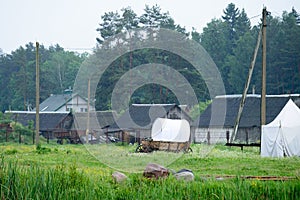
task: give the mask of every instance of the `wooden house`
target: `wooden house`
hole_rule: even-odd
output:
[[[87,100],[87,99],[77,94],[72,93],[72,90],[65,90],[63,94],[52,94],[45,100],[40,104],[40,112],[87,112],[88,105]],[[90,105],[90,111],[95,111],[95,110],[94,106]]]

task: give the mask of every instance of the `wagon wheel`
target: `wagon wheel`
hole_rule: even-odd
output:
[[[144,149],[142,144],[138,145],[138,146],[135,151],[136,153],[143,152],[144,152]]]
[[[193,151],[190,147],[186,149],[185,149],[184,153],[192,153]]]
[[[153,152],[154,150],[151,146],[147,146],[144,150],[144,152],[149,153]]]
[[[62,145],[63,143],[63,139],[59,139],[58,138],[57,143]]]

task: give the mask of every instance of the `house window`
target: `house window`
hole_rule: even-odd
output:
[[[87,108],[80,108],[80,112],[87,112]]]

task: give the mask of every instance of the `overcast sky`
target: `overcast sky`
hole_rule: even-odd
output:
[[[99,37],[96,29],[101,21],[101,17],[105,12],[112,11],[121,11],[119,9],[130,6],[139,16],[143,11],[145,4],[151,6],[156,4],[160,6],[163,12],[169,11],[170,15],[175,21],[175,23],[185,27],[190,31],[194,26],[198,32],[202,32],[202,28],[214,18],[219,18],[223,15],[223,11],[229,3],[234,3],[240,10],[244,8],[249,18],[255,17],[251,21],[252,25],[256,25],[262,16],[254,17],[260,15],[264,5],[272,14],[272,16],[281,16],[283,11],[291,11],[293,6],[300,14],[300,0],[201,0],[150,0],[146,1],[140,0],[45,0],[0,0],[0,47],[4,53],[8,53],[28,43],[37,41],[46,46],[58,44],[67,50],[75,51],[82,49],[88,50],[94,48],[96,43],[95,37]]]

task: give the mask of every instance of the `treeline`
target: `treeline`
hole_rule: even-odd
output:
[[[251,61],[261,24],[252,25],[244,9],[237,8],[231,3],[224,10],[220,17],[211,20],[206,26],[201,33],[194,29],[190,33],[181,25],[177,24],[168,12],[163,12],[159,6],[146,6],[143,13],[139,16],[130,8],[124,8],[119,11],[105,13],[101,18],[98,29],[97,47],[93,55],[95,56],[105,48],[117,48],[107,45],[107,41],[121,33],[127,33],[137,28],[165,28],[180,32],[188,40],[193,39],[204,47],[216,64],[221,74],[227,94],[242,93]],[[300,27],[297,23],[299,16],[295,9],[290,12],[283,12],[282,17],[273,17],[271,12],[267,17],[267,94],[300,93]],[[129,52],[121,56],[112,63],[103,74],[97,86],[95,103],[98,110],[111,109],[111,95],[120,77],[133,68],[140,65],[150,63],[160,63],[172,67],[186,78],[193,88],[199,101],[205,101],[211,98],[209,92],[202,76],[189,62],[178,55],[157,49],[142,49],[138,51]],[[25,47],[21,47],[10,54],[1,54],[0,59],[0,80],[3,87],[0,91],[0,102],[1,110],[14,109],[24,110],[31,105],[35,105],[35,46],[30,42]],[[60,93],[65,89],[73,86],[78,69],[87,56],[66,51],[58,45],[46,48],[42,45],[40,49],[41,83],[41,100],[45,99],[52,93]],[[155,84],[147,84],[134,91],[130,103],[173,103],[178,101],[175,95],[166,87]],[[256,89],[256,93],[260,93],[261,83],[261,49],[260,47],[251,83],[252,87]],[[119,45],[129,44],[126,38],[122,40]]]
[[[188,39],[193,39],[202,45],[214,60],[221,74],[227,94],[241,94],[248,75],[248,71],[252,58],[258,35],[261,28],[261,24],[251,26],[249,18],[244,9],[241,10],[231,3],[224,9],[223,14],[220,18],[211,20],[200,34],[195,28],[189,33],[183,26],[176,24],[168,12],[163,12],[159,6],[146,7],[143,14],[139,16],[129,8],[122,9],[121,12],[110,12],[106,13],[102,16],[100,26],[97,30],[101,37],[97,38],[99,51],[108,46],[102,46],[103,42],[112,38],[117,34],[129,32],[133,29],[138,28],[165,28],[180,32]],[[293,8],[291,12],[283,12],[282,17],[273,17],[271,12],[267,15],[267,94],[300,93],[300,32],[299,15]],[[204,101],[210,98],[210,96],[203,78],[192,66],[178,55],[160,50],[146,49],[125,54],[112,64],[98,85],[96,106],[100,109],[107,108],[107,105],[111,105],[111,95],[116,83],[123,74],[134,67],[146,63],[161,63],[172,67],[181,73],[189,82],[192,86],[196,94],[199,101]],[[168,89],[158,85],[152,84],[141,87],[131,96],[131,103],[172,103],[177,101],[176,97]],[[260,93],[261,87],[261,47],[260,47],[251,83],[251,88],[256,90],[256,93]],[[131,44],[125,38],[122,43]]]
[[[33,43],[29,43],[24,46],[26,47],[21,47],[16,50],[11,52],[11,54],[4,54],[0,55],[0,80],[1,84],[0,97],[0,108],[2,111],[10,109],[15,110],[27,110],[35,107],[35,82],[36,72],[35,74],[36,66],[36,48]],[[40,96],[41,100],[45,100],[51,94],[60,94],[67,88],[72,87],[78,70],[81,64],[87,55],[83,54],[82,55],[72,52],[65,51],[63,48],[57,45],[47,48],[40,44],[39,50],[40,80]]]
[[[202,34],[194,33],[194,37],[209,53],[220,70],[228,94],[237,93],[242,93],[247,76],[249,67],[253,56],[255,45],[261,25],[250,26],[250,21],[244,10],[240,10],[233,5],[235,4],[229,4],[225,10],[221,19],[213,19],[203,30]],[[293,8],[291,12],[283,12],[282,17],[273,17],[271,12],[267,15],[267,94],[277,94],[300,93],[300,21],[299,14]],[[261,86],[261,76],[262,54],[260,49],[256,63],[251,85],[256,88],[256,92],[260,94]]]
[[[148,7],[147,5],[142,15],[138,16],[134,11],[129,8],[122,9],[120,14],[117,12],[110,12],[106,13],[102,16],[100,26],[97,30],[101,36],[97,38],[98,46],[94,56],[101,55],[101,52],[110,49],[117,49],[121,47],[138,45],[139,41],[154,41],[156,36],[155,32],[161,28],[174,30],[182,34],[184,39],[188,39],[189,34],[186,29],[174,21],[168,12],[163,12],[159,6]],[[128,71],[144,64],[155,63],[170,67],[182,74],[193,88],[199,101],[206,101],[210,96],[206,85],[200,73],[186,60],[180,56],[162,49],[152,48],[143,48],[137,50],[131,51],[122,55],[112,63],[110,65],[101,78],[96,91],[96,108],[100,110],[106,109],[110,109],[112,104],[112,94],[120,78]],[[169,88],[160,84],[156,84],[152,83],[146,84],[135,90],[128,102],[131,103],[180,103],[173,91]],[[154,69],[147,72],[140,72],[140,79],[136,76],[129,77],[131,83],[124,89],[129,93],[133,90],[133,86],[137,81],[141,79],[153,81],[155,74]],[[151,28],[146,32],[147,36],[140,36],[137,32],[131,31],[139,28]],[[160,72],[162,77],[169,77],[169,70]],[[177,88],[182,88],[182,92],[186,92],[185,85],[176,85]],[[125,38],[117,35],[129,33],[129,37]],[[119,99],[118,103],[122,103],[126,104],[126,99]],[[94,65],[100,65],[96,57]],[[168,80],[173,84],[177,80]],[[177,46],[175,40],[173,45]],[[116,42],[113,38],[116,38]]]

